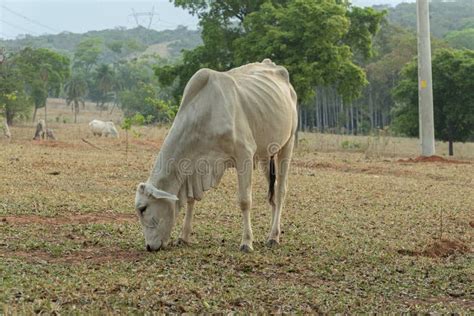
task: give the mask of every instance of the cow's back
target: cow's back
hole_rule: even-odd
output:
[[[289,81],[289,76],[287,71],[284,67],[278,66],[267,59],[262,63],[250,64],[230,71],[230,73],[235,79],[241,101],[239,105],[242,109],[244,117],[241,121],[248,124],[257,145],[257,155],[263,157],[267,157],[269,146],[274,145],[273,148],[283,147],[296,130],[297,126],[296,94]]]
[[[208,69],[202,69],[195,74],[188,83],[185,89],[181,105],[172,128],[187,136],[175,137],[175,143],[185,138],[198,145],[193,146],[195,155],[199,156],[210,150],[233,156],[238,150],[247,149],[252,151],[262,158],[268,158],[267,150],[270,144],[275,144],[275,148],[286,144],[295,130],[297,122],[296,107],[296,95],[289,81],[288,74],[285,68],[268,62],[259,63],[250,64],[224,72],[219,72]]]

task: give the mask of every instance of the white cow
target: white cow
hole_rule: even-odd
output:
[[[297,126],[296,94],[289,80],[289,74],[285,68],[274,64],[271,60],[266,59],[261,63],[251,63],[223,73],[203,68],[191,78],[184,91],[182,102],[174,122],[158,156],[150,176],[146,183],[139,183],[136,194],[135,205],[144,233],[146,248],[151,251],[166,247],[169,243],[170,235],[176,219],[176,212],[187,202],[187,210],[181,235],[178,242],[189,243],[192,223],[194,201],[202,198],[204,191],[217,186],[226,168],[233,167],[237,169],[238,185],[238,196],[243,217],[243,232],[240,249],[245,252],[253,251],[253,238],[250,215],[252,200],[252,175],[255,163],[259,163],[264,168],[269,184],[269,200],[272,210],[272,222],[267,244],[273,246],[279,244],[280,230],[280,217],[286,193],[288,170],[293,148],[294,136]],[[274,189],[275,180],[277,184],[276,193]]]
[[[119,136],[117,129],[115,127],[114,123],[110,121],[106,122],[99,120],[92,120],[89,124],[89,126],[94,136],[103,136],[107,137],[109,136],[118,138]]]

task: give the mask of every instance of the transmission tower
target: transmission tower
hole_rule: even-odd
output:
[[[156,14],[154,10],[154,5],[151,10],[152,11],[144,12],[135,12],[135,11],[132,7],[132,14],[129,16],[133,16],[138,27],[139,26],[143,26],[140,22],[139,17],[148,17],[148,24],[147,29],[150,29],[151,25],[153,21],[153,18]]]

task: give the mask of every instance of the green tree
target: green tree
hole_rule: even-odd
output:
[[[82,68],[88,73],[91,71],[92,67],[96,65],[98,61],[99,57],[102,52],[102,39],[95,37],[90,37],[82,40],[77,46],[74,53],[74,67]]]
[[[464,50],[442,49],[435,53],[432,63],[435,134],[436,138],[449,142],[449,155],[453,155],[453,142],[458,141],[465,142],[474,132],[474,50]],[[418,136],[419,127],[418,114],[418,88],[417,65],[415,60],[408,64],[402,71],[402,79],[394,90],[394,96],[399,103],[394,113],[395,117],[393,127],[396,131],[409,136]]]
[[[366,81],[363,71],[351,61],[353,54],[351,46],[363,56],[368,55],[371,50],[371,34],[376,31],[383,13],[372,10],[357,9],[349,10],[347,4],[336,4],[340,1],[324,0],[317,1],[303,0],[244,1],[230,0],[222,1],[176,0],[175,4],[188,10],[199,17],[202,30],[203,45],[191,51],[184,51],[182,63],[172,66],[157,67],[156,72],[161,84],[174,87],[173,96],[177,103],[187,81],[199,68],[208,67],[217,70],[226,70],[246,62],[253,62],[268,57],[289,68],[293,83],[301,100],[308,100],[313,94],[315,84],[323,82],[337,84],[338,90],[348,98],[356,97]]]
[[[452,0],[448,1],[440,0],[430,2],[430,28],[431,34],[435,37],[441,38],[448,32],[462,29],[473,25],[474,21],[474,2],[471,0]],[[416,31],[417,26],[416,21],[416,2],[409,3],[403,2],[392,8],[388,8],[388,18],[391,23]]]
[[[126,117],[132,117],[138,113],[145,117],[152,117],[152,121],[167,122],[171,121],[174,117],[178,109],[172,103],[162,100],[159,96],[159,92],[154,84],[141,82],[133,89],[121,91],[119,94],[120,103]]]
[[[383,14],[373,11],[367,12],[357,8],[349,12],[346,6],[337,4],[333,1],[321,1],[295,0],[290,2],[285,6],[276,6],[268,2],[263,5],[260,10],[249,15],[244,21],[245,34],[235,41],[237,60],[242,63],[269,57],[276,62],[287,67],[292,77],[292,82],[302,103],[309,101],[314,94],[314,87],[320,85],[334,85],[339,93],[347,100],[351,100],[359,96],[363,87],[367,82],[363,70],[353,62],[353,51],[349,43],[353,44],[363,55],[368,56],[371,52],[371,31],[376,32]],[[374,24],[370,23],[365,27],[362,21],[367,18],[363,12],[368,16],[375,15]],[[353,31],[351,28],[351,14],[357,22]],[[366,30],[367,34],[360,30]]]
[[[97,88],[99,93],[98,98],[98,103],[100,110],[105,109],[105,104],[111,100],[111,93],[113,89],[114,85],[114,74],[113,70],[110,66],[105,64],[101,64],[97,69],[95,75],[95,85]]]
[[[49,95],[55,96],[59,95],[62,85],[70,74],[70,63],[69,58],[48,49],[41,48],[35,49],[27,47],[19,52],[12,58],[14,63],[18,66],[26,85],[26,90],[32,99],[35,105],[33,119],[35,121],[37,109],[45,106],[45,119],[47,111],[46,106],[46,101]]]
[[[348,9],[346,14],[350,21],[350,27],[344,38],[344,43],[348,44],[357,56],[359,61],[362,61],[374,56],[375,52],[373,48],[373,41],[374,37],[378,32],[384,19],[386,12],[385,10],[379,11],[372,8],[363,8],[352,6]]]
[[[128,160],[129,138],[129,131],[133,131],[135,135],[140,136],[139,132],[135,132],[132,128],[133,125],[138,126],[142,126],[149,123],[153,120],[153,117],[151,116],[144,117],[141,113],[136,113],[135,115],[127,117],[123,120],[121,127],[124,131],[125,129],[126,137],[126,156]]]
[[[83,74],[79,72],[74,74],[70,80],[65,84],[66,101],[68,105],[73,104],[74,118],[74,123],[77,123],[77,115],[79,112],[79,103],[85,104],[85,97],[87,93],[87,82],[85,79]]]
[[[168,91],[159,86],[158,81],[155,75],[152,67],[165,62],[155,56],[145,56],[138,59],[128,61],[124,61],[114,64],[115,79],[114,82],[114,92],[116,96],[115,102],[121,107],[124,112],[126,117],[130,117],[138,113],[147,117],[153,116],[153,122],[160,121],[160,122],[172,120],[176,111],[174,105],[168,101],[170,98]]]
[[[179,104],[183,90],[187,82],[195,72],[201,68],[205,67],[221,71],[227,70],[238,65],[234,60],[233,45],[234,41],[244,33],[243,24],[245,18],[251,13],[257,11],[266,0],[243,1],[235,0],[216,1],[194,0],[174,0],[175,5],[183,8],[187,10],[192,14],[198,16],[200,22],[203,44],[192,50],[187,50],[183,52],[182,61],[174,65],[165,65],[156,67],[156,74],[162,86],[171,87],[171,96],[176,104]],[[289,0],[271,0],[276,4],[284,4]]]
[[[129,90],[132,89],[140,83],[144,82],[157,84],[152,67],[153,67],[154,63],[149,63],[149,60],[133,60],[135,61],[121,62],[114,65],[115,69],[114,71],[116,75],[114,87],[115,91]]]
[[[376,43],[380,52],[380,56],[366,65],[365,68],[369,84],[364,92],[363,97],[360,101],[364,111],[368,129],[381,128],[390,124],[390,116],[394,103],[392,96],[391,91],[399,81],[400,72],[404,65],[416,56],[417,46],[415,34],[396,26],[385,24],[376,39]]]
[[[0,112],[6,119],[8,125],[12,125],[15,118],[27,118],[31,112],[32,104],[31,99],[25,94],[25,81],[21,72],[18,66],[12,59],[14,56],[10,55],[4,62],[0,64]]]
[[[116,40],[111,42],[110,42],[106,44],[107,48],[108,48],[112,51],[117,54],[121,54],[124,45],[123,41],[120,41]]]
[[[468,28],[458,31],[453,31],[446,34],[445,39],[453,48],[461,49],[464,48],[474,50],[474,28]]]

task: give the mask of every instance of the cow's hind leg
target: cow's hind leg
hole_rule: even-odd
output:
[[[277,170],[276,169],[274,163],[275,161],[271,162],[271,160],[265,160],[260,163],[261,169],[263,172],[267,181],[268,185],[268,193],[267,200],[270,206],[271,211],[271,215],[270,228],[272,228],[275,219],[276,209],[274,189],[275,182],[276,182],[275,178]],[[271,229],[270,231],[269,238],[271,237]],[[274,164],[271,167],[270,164]]]
[[[287,189],[287,179],[289,171],[289,166],[292,154],[294,142],[294,137],[291,137],[289,140],[279,152],[277,156],[277,169],[278,171],[276,175],[276,190],[274,198],[275,200],[275,205],[274,210],[272,214],[272,224],[271,229],[267,243],[268,246],[272,247],[278,245],[280,240],[280,235],[281,231],[280,226],[281,212],[283,207]]]
[[[253,162],[252,157],[248,159],[244,159],[241,163],[237,163],[238,182],[239,200],[240,207],[242,212],[243,220],[243,231],[241,243],[240,250],[247,253],[253,251],[253,236],[251,224],[251,220],[250,213],[252,202],[252,182]]]

